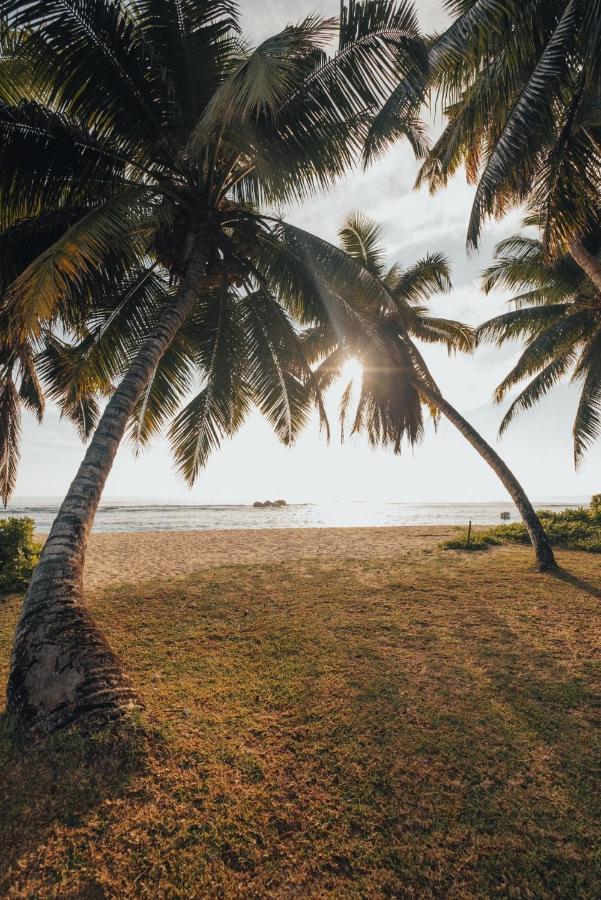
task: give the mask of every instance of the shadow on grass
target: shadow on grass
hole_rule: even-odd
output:
[[[329,818],[336,809],[337,842],[318,846],[330,872],[353,881],[362,876],[361,853],[377,871],[390,873],[393,895],[406,895],[420,884],[425,894],[454,895],[465,876],[476,896],[491,896],[498,889],[500,872],[520,890],[528,888],[538,896],[582,896],[596,892],[590,863],[593,853],[592,831],[597,817],[590,757],[592,743],[585,718],[596,700],[587,686],[543,651],[536,655],[532,646],[487,608],[481,612],[480,626],[494,629],[494,638],[483,647],[482,630],[454,654],[445,653],[444,643],[434,640],[445,629],[425,612],[409,631],[406,620],[394,624],[362,620],[353,624],[352,641],[340,643],[340,633],[329,643],[323,632],[308,644],[299,639],[299,667],[309,658],[313,672],[331,673],[335,659],[341,680],[322,697],[315,682],[294,702],[294,724],[312,736],[305,745],[296,785],[311,772],[304,794],[310,796],[312,783],[320,783],[322,808],[313,807],[313,818]],[[471,680],[471,663],[475,658],[486,676]],[[321,837],[306,830],[302,832],[318,845]],[[456,869],[457,859],[462,859],[463,874]],[[482,852],[471,857],[475,844]]]
[[[599,695],[587,682],[582,671],[572,672],[563,664],[561,654],[548,644],[541,646],[521,635],[504,620],[489,614],[489,623],[495,627],[497,637],[494,647],[473,646],[473,650],[490,681],[497,699],[505,707],[506,715],[498,714],[497,726],[506,731],[508,744],[518,736],[516,746],[521,746],[530,769],[538,753],[544,761],[538,774],[546,773],[549,798],[553,797],[552,785],[562,788],[562,803],[574,813],[588,811],[592,821],[601,814],[599,795],[594,789],[593,760],[601,757],[601,746],[597,727]],[[586,591],[581,580],[563,572],[556,575],[562,580]]]
[[[561,568],[548,573],[553,577],[577,589],[585,592],[597,599],[601,599],[601,589],[579,577],[573,575],[565,569]]]
[[[31,858],[37,848],[42,849],[48,840],[53,829],[63,826],[73,828],[83,825],[91,812],[105,802],[123,796],[135,774],[144,770],[147,757],[147,742],[143,731],[133,723],[109,727],[91,736],[65,731],[41,740],[35,740],[17,730],[7,715],[0,716],[0,852],[0,892],[11,883],[11,869],[23,854]]]

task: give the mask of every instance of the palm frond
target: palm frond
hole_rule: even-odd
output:
[[[384,4],[379,0],[368,0],[361,4],[352,4],[342,45],[333,57],[318,59],[296,90],[292,91],[279,109],[277,120],[264,118],[255,123],[253,138],[255,168],[268,201],[278,203],[306,199],[316,191],[326,188],[361,156],[371,117],[401,77],[419,65],[423,50],[414,10],[408,2]],[[424,141],[420,124],[413,126],[411,117],[407,117],[405,127],[416,146]],[[360,35],[349,43],[348,37],[353,30]]]
[[[390,286],[392,294],[396,300],[411,304],[416,304],[430,299],[433,293],[449,291],[452,286],[450,273],[451,269],[449,261],[445,254],[439,252],[430,254],[405,270],[400,270]]]
[[[234,0],[135,0],[131,7],[131,15],[143,35],[145,43],[151,48],[153,59],[165,74],[165,79],[171,87],[180,125],[187,130],[195,126],[223,79],[227,63],[235,48],[238,31],[238,6]]]
[[[400,453],[404,438],[411,447],[421,440],[424,432],[421,400],[414,384],[412,356],[402,342],[389,339],[386,343],[386,353],[369,351],[362,353],[363,372],[360,395],[352,428],[352,433],[365,433],[371,446],[391,446],[395,453]]]
[[[172,421],[168,434],[177,469],[188,485],[192,485],[209,459],[211,453],[219,447],[225,437],[233,435],[245,419],[250,408],[249,392],[243,376],[244,347],[240,326],[240,312],[238,302],[224,287],[217,297],[206,298],[197,320],[196,358],[203,380],[203,388]]]
[[[95,278],[108,266],[112,266],[115,275],[134,259],[140,251],[141,237],[138,231],[148,211],[142,201],[148,197],[149,189],[143,186],[135,186],[115,195],[100,206],[90,211],[72,226],[50,247],[42,252],[16,279],[8,289],[6,303],[16,333],[39,333],[44,324],[53,318],[62,299],[85,284],[87,277]]]
[[[567,318],[562,318],[547,328],[536,334],[527,346],[515,366],[498,387],[495,393],[495,398],[497,402],[501,401],[510,389],[525,378],[537,374],[541,370],[552,363],[558,356],[562,356],[577,346],[590,329],[591,323],[591,316],[588,310],[575,313]]]
[[[93,126],[100,133],[119,134],[137,153],[159,155],[169,144],[168,126],[174,119],[170,87],[139,29],[135,27],[126,3],[113,0],[53,0],[52,4],[44,0],[0,0],[0,15],[14,30],[31,31],[42,38],[28,43],[28,54],[37,80],[45,79],[51,104],[68,114],[75,112],[80,122]],[[60,79],[56,78],[56,70],[60,70]]]
[[[580,464],[585,452],[599,436],[601,429],[601,330],[592,336],[578,364],[575,374],[575,378],[583,378],[582,390],[573,428],[574,442],[574,459],[577,468]]]
[[[20,374],[19,395],[19,402],[30,412],[35,416],[38,422],[42,422],[45,410],[45,400],[43,388],[36,370],[35,354],[30,344],[26,343],[18,348],[17,355]]]
[[[555,384],[563,378],[570,369],[576,357],[576,353],[572,348],[560,355],[546,366],[542,370],[517,397],[511,404],[502,421],[499,430],[500,435],[504,434],[519,412],[531,409],[544,397]]]
[[[269,38],[238,62],[234,70],[216,90],[197,129],[196,138],[202,145],[206,139],[206,134],[216,128],[220,129],[233,123],[257,120],[262,116],[278,119],[282,108],[291,95],[300,89],[308,73],[308,66],[316,53],[328,45],[336,31],[336,20],[309,16],[297,25],[289,25],[283,31]]]
[[[504,183],[508,178],[513,178],[514,171],[536,152],[540,144],[553,139],[552,128],[553,118],[552,107],[569,64],[576,37],[581,4],[576,0],[569,1],[552,37],[548,42],[532,74],[513,105],[480,178],[473,204],[468,231],[468,243],[475,248],[478,244],[483,217],[503,209],[502,201],[498,199]],[[532,140],[536,134],[537,144]],[[525,189],[523,197],[528,196]]]
[[[51,334],[47,334],[45,350],[40,354],[37,363],[40,377],[45,386],[48,397],[57,403],[62,415],[75,426],[81,439],[86,441],[97,425],[100,413],[99,395],[110,396],[113,386],[100,377],[88,364],[86,355],[89,339],[77,345],[70,344]]]
[[[136,405],[130,421],[129,436],[137,451],[146,446],[154,436],[160,433],[166,422],[175,416],[184,399],[194,387],[194,363],[193,350],[185,336],[180,332],[164,353]]]
[[[278,304],[263,290],[257,290],[241,299],[241,309],[246,337],[247,362],[245,376],[255,404],[272,426],[279,439],[286,445],[291,445],[307,422],[314,400],[320,398],[319,391],[315,392],[306,378],[308,373],[297,353],[296,340],[289,323]],[[321,406],[323,422],[324,412]]]
[[[427,343],[440,343],[445,344],[449,353],[464,352],[468,353],[473,352],[475,345],[475,337],[474,330],[469,326],[461,322],[430,316],[418,316],[412,324],[412,334],[416,338]]]
[[[385,251],[382,244],[383,235],[381,226],[369,217],[361,213],[355,213],[347,218],[338,233],[343,250],[351,257],[361,262],[367,271],[376,276],[382,276]]]
[[[475,335],[477,342],[488,341],[494,342],[497,346],[501,346],[508,341],[524,338],[530,340],[550,327],[569,318],[571,309],[570,304],[554,304],[540,307],[532,307],[528,306],[508,312],[487,321],[476,328]]]

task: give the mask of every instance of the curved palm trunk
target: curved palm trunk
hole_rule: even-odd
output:
[[[192,254],[185,277],[172,306],[166,310],[158,327],[140,352],[107,406],[80,467],[55,520],[28,589],[17,626],[7,692],[7,708],[20,725],[50,732],[84,717],[96,722],[117,718],[136,701],[134,692],[118,660],[83,603],[83,569],[87,539],[104,486],[131,415],[156,366],[192,309],[205,268],[204,256],[197,251]]]
[[[581,242],[573,241],[569,247],[570,254],[575,261],[587,275],[600,293],[601,291],[601,263]]]
[[[542,525],[524,490],[509,468],[495,451],[463,417],[457,410],[440,395],[437,391],[420,381],[417,385],[420,394],[440,410],[461,433],[485,461],[489,464],[512,498],[521,515],[533,545],[540,571],[550,571],[557,568],[552,548]]]

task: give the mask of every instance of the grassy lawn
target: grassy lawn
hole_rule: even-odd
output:
[[[146,703],[147,739],[134,731],[124,748],[106,733],[92,746],[64,734],[38,750],[15,746],[4,729],[0,737],[0,893],[16,897],[516,897],[601,897],[600,673],[601,564],[598,557],[563,552],[561,578],[534,573],[529,551],[516,546],[468,556],[440,550],[385,559],[294,562],[272,566],[221,567],[182,581],[128,586],[91,598],[94,611],[123,657]],[[0,683],[4,685],[18,601],[0,603]]]

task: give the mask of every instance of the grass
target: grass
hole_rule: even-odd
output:
[[[480,530],[472,530],[468,538],[468,532],[462,533],[456,537],[443,542],[442,547],[448,550],[457,550],[471,552],[476,552],[486,550],[501,543],[501,541],[488,532]]]
[[[482,557],[431,551],[393,559],[311,561],[269,566],[219,568],[179,582],[124,587],[92,598],[93,611],[122,655],[145,700],[145,737],[133,727],[124,746],[104,732],[92,746],[70,735],[57,736],[47,748],[17,745],[5,723],[0,742],[0,893],[13,897],[454,897],[600,897],[600,632],[601,573],[595,557],[562,553],[560,576],[534,573],[528,549],[503,546]],[[17,600],[0,605],[0,681],[5,679]]]

